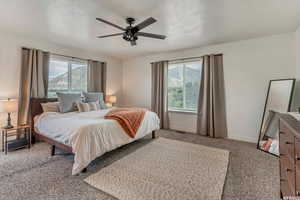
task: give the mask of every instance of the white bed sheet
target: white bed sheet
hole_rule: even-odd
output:
[[[73,153],[75,154],[72,172],[73,175],[77,174],[89,164],[93,160],[107,152],[141,138],[155,130],[158,130],[160,121],[155,112],[147,111],[135,137],[136,138],[130,138],[116,120],[103,119],[105,115],[110,109],[95,111],[78,113],[80,112],[63,113],[65,114],[59,113],[49,112],[41,114],[35,121],[35,129],[41,134],[72,147]]]

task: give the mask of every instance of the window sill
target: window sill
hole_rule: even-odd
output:
[[[168,110],[168,112],[175,113],[179,113],[188,114],[197,115],[197,112],[196,111],[182,110],[176,110],[170,109],[172,110]]]

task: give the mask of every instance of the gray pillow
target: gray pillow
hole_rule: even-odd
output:
[[[107,109],[107,106],[105,104],[104,99],[103,95],[104,96],[102,92],[82,92],[83,97],[84,95],[85,102],[99,102],[100,108],[103,109]]]
[[[81,94],[79,93],[56,93],[58,98],[60,111],[61,112],[63,113],[76,111],[76,107],[77,103],[81,102]]]

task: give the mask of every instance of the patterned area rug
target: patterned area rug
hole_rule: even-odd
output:
[[[222,196],[223,188],[226,176],[229,158],[229,151],[188,143],[163,138],[159,138],[121,159],[102,169],[98,172],[85,179],[85,181],[94,187],[107,193],[121,200],[209,200],[220,200]]]

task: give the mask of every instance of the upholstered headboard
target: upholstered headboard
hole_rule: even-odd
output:
[[[31,124],[33,129],[34,127],[34,117],[38,115],[43,113],[43,109],[42,108],[41,103],[54,102],[58,101],[57,100],[57,98],[31,98],[30,103],[30,110]]]

